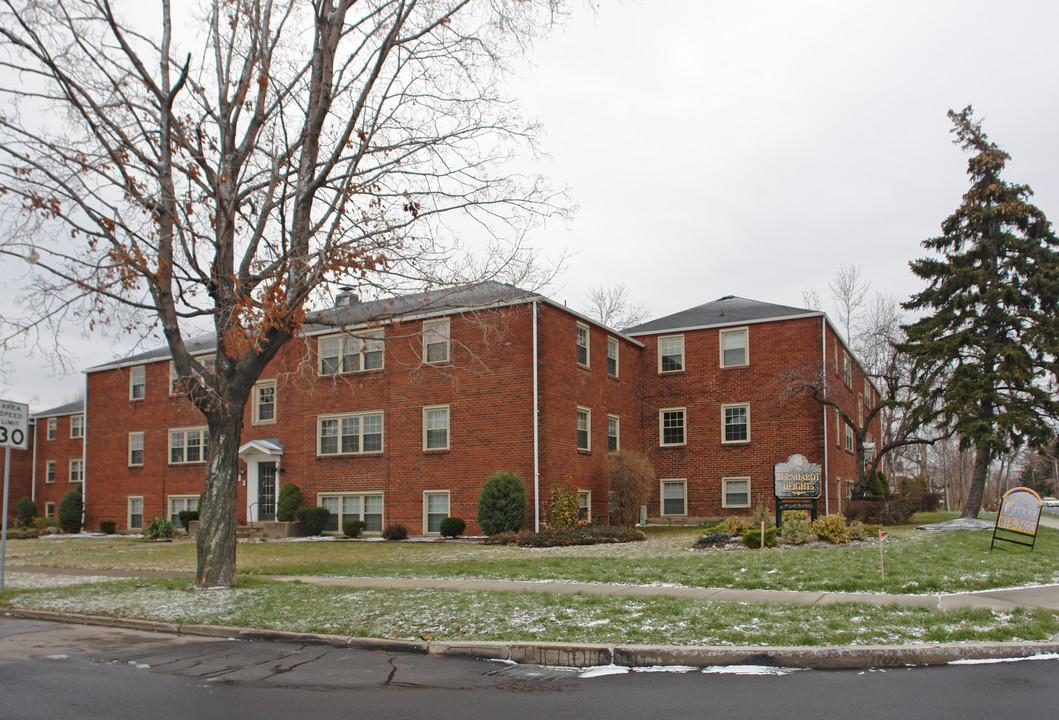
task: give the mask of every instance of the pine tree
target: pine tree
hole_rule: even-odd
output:
[[[1059,243],[1044,213],[1028,201],[1033,191],[1026,185],[1009,184],[999,176],[1010,156],[987,138],[969,105],[962,112],[949,111],[957,144],[972,155],[968,163],[971,186],[957,210],[942,223],[943,236],[924,241],[923,245],[941,256],[912,261],[911,270],[928,285],[903,306],[923,314],[920,320],[904,327],[908,340],[900,347],[924,366],[915,389],[941,426],[958,434],[962,447],[976,450],[971,487],[961,514],[965,519],[978,516],[989,467],[995,458],[1027,443],[1036,448],[1054,439],[1050,421],[1059,414],[1054,392],[1059,351]]]

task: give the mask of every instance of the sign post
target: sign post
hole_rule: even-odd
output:
[[[4,590],[9,494],[9,480],[12,448],[23,450],[28,449],[28,406],[24,404],[0,400],[0,446],[5,450],[5,461],[3,487],[2,518],[0,522],[0,590]]]

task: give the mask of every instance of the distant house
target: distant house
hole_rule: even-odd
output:
[[[31,431],[32,447],[26,455],[32,458],[30,484],[19,497],[28,496],[33,499],[41,515],[56,519],[58,505],[63,496],[71,490],[82,486],[84,478],[85,406],[81,400],[33,414]]]
[[[474,534],[477,497],[488,474],[513,469],[524,478],[529,498],[529,528],[545,520],[552,485],[563,482],[577,491],[585,518],[607,524],[609,487],[603,470],[606,453],[619,449],[643,450],[651,459],[659,477],[646,502],[646,514],[654,521],[680,522],[745,513],[760,504],[772,508],[772,467],[796,452],[825,467],[826,505],[836,511],[857,472],[849,434],[815,401],[776,392],[778,378],[800,364],[834,373],[851,413],[870,385],[823,313],[729,297],[626,330],[610,329],[539,294],[492,283],[471,288],[365,303],[347,295],[333,308],[310,316],[303,343],[288,343],[255,386],[244,417],[237,519],[242,522],[273,519],[278,488],[290,481],[300,486],[306,502],[331,509],[330,531],[339,531],[343,520],[362,519],[372,534],[391,523],[403,523],[415,534],[437,534],[442,518],[462,516]],[[112,519],[122,531],[137,532],[156,514],[174,518],[183,509],[195,509],[202,489],[208,436],[203,418],[180,393],[166,348],[87,369],[85,408],[39,415],[47,423],[54,416],[56,437],[80,415],[84,453],[37,453],[36,475],[46,475],[48,460],[58,465],[83,457],[87,528]],[[216,345],[204,337],[190,346],[208,370]]]

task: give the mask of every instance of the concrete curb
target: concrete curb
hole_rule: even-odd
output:
[[[501,660],[524,664],[581,668],[608,665],[627,667],[679,666],[699,668],[734,665],[756,665],[813,669],[854,669],[872,667],[900,667],[944,664],[957,660],[990,660],[1032,657],[1045,654],[1059,654],[1059,640],[1043,642],[809,647],[659,646],[558,643],[524,643],[457,641],[408,641],[196,624],[182,624],[36,610],[6,609],[2,613],[8,617],[129,629],[178,635],[323,645],[392,653],[426,654],[431,656]]]

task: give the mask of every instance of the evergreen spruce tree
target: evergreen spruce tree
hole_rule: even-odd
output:
[[[908,340],[900,346],[925,368],[914,387],[924,403],[933,410],[935,422],[957,434],[963,447],[976,450],[971,487],[961,514],[967,519],[978,516],[990,464],[1000,455],[1026,444],[1037,448],[1053,440],[1052,422],[1059,413],[1054,393],[1059,349],[1059,242],[1043,212],[1028,201],[1033,191],[1026,185],[1009,184],[999,176],[1010,156],[987,138],[969,105],[962,112],[949,111],[956,143],[972,155],[968,163],[971,186],[957,210],[942,223],[943,236],[924,241],[922,245],[940,255],[911,262],[912,271],[927,282],[927,288],[912,297],[903,307],[923,314],[920,320],[904,327]]]

